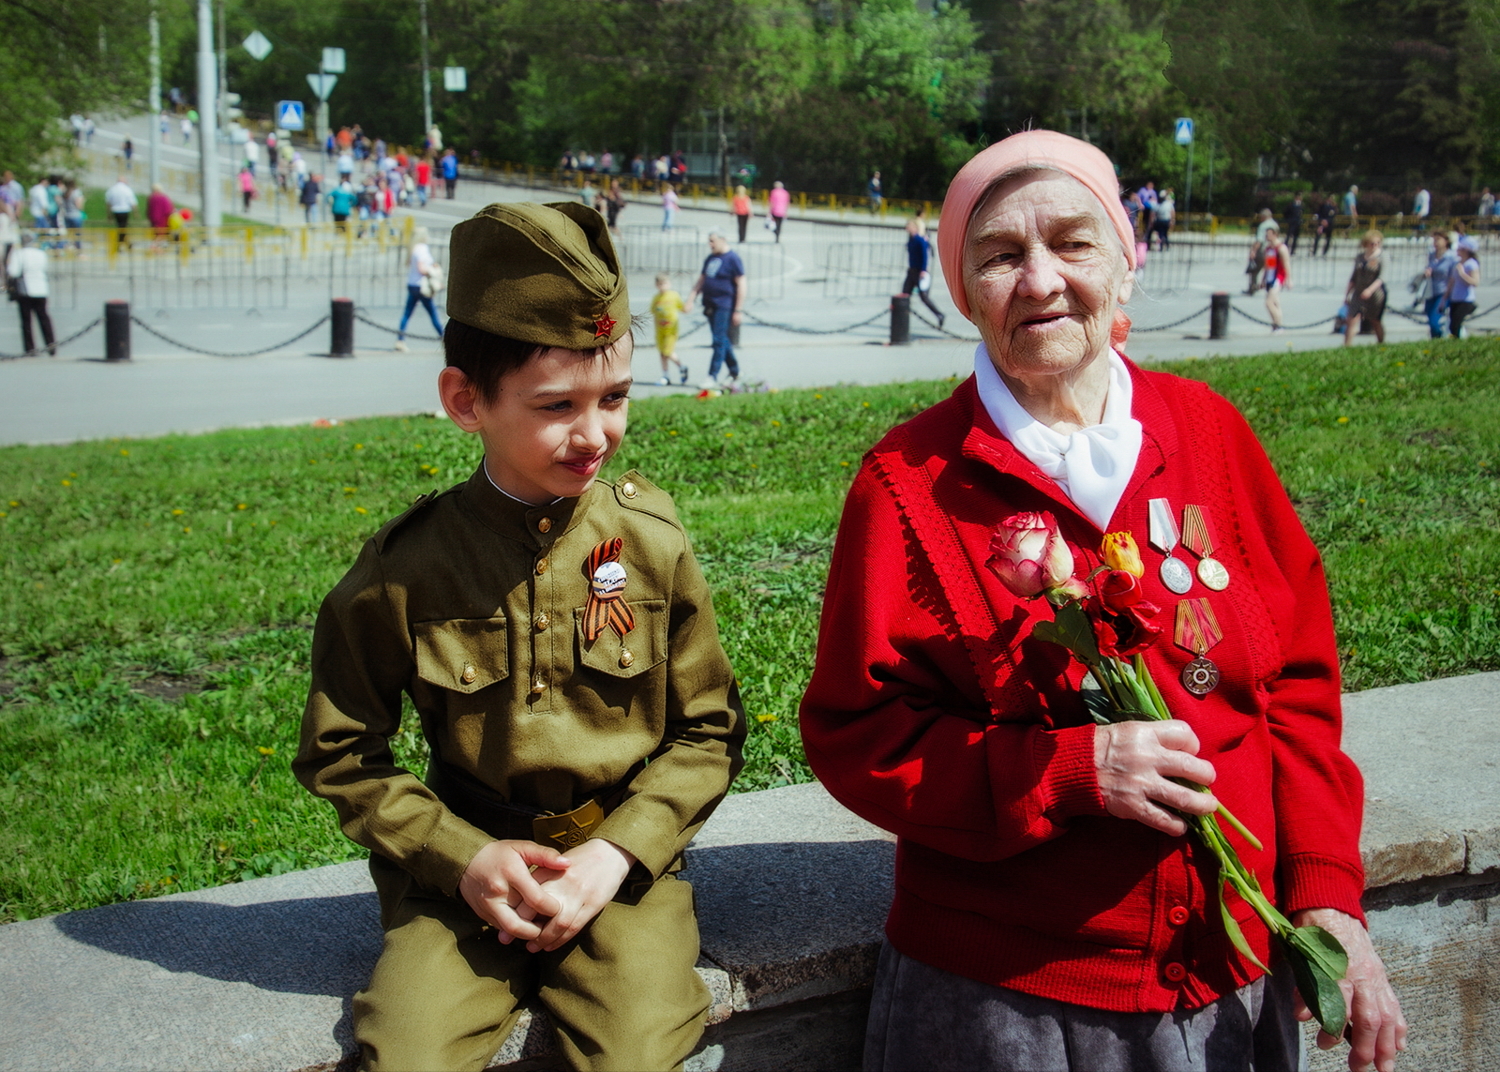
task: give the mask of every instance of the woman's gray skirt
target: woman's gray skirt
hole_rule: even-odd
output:
[[[869,1072],[908,1070],[989,1070],[993,1072],[1302,1072],[1307,1068],[1300,1028],[1292,1010],[1295,985],[1290,969],[1261,979],[1205,1007],[1166,1014],[1110,1012],[1032,996],[954,975],[905,956],[886,942],[881,951],[867,1029],[864,1067]]]

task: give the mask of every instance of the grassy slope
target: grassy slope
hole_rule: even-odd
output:
[[[205,436],[0,450],[0,791],[0,921],[351,858],[328,809],[300,791],[286,770],[307,681],[308,628],[319,601],[369,532],[418,493],[465,477],[474,462],[473,445],[443,421],[419,418],[366,420],[339,427],[229,431]],[[1500,667],[1500,534],[1500,433],[1500,344],[1478,341],[1184,363],[1171,370],[1209,381],[1240,405],[1262,436],[1329,564],[1349,688]],[[674,493],[713,586],[722,629],[754,720],[742,790],[806,779],[794,714],[809,672],[822,582],[843,491],[863,449],[891,424],[948,394],[952,382],[778,393],[705,402],[680,397],[637,404],[616,472],[635,465]],[[421,743],[406,736],[398,750],[420,764]]]

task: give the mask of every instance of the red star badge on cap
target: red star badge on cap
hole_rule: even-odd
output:
[[[618,322],[614,319],[610,318],[606,315],[604,315],[594,321],[595,330],[595,338],[608,337]]]

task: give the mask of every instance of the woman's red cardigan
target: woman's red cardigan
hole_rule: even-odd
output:
[[[969,379],[946,400],[889,433],[865,458],[845,505],[826,592],[815,671],[800,713],[807,756],[829,792],[856,813],[898,836],[895,894],[886,929],[891,944],[909,956],[962,976],[1048,998],[1116,1011],[1162,1012],[1207,1004],[1261,974],[1231,946],[1219,914],[1215,859],[1188,836],[1174,838],[1106,813],[1095,774],[1093,727],[1076,695],[1082,672],[1062,648],[1030,637],[1033,624],[1050,616],[1043,601],[1018,601],[984,567],[991,535],[1000,521],[1021,511],[1052,511],[1084,568],[1095,563],[1102,532],[996,430]],[[1192,727],[1218,776],[1213,791],[1265,844],[1260,853],[1230,833],[1243,859],[1284,912],[1327,906],[1360,918],[1362,777],[1341,748],[1339,664],[1321,561],[1254,434],[1232,405],[1200,383],[1133,367],[1133,413],[1145,430],[1138,464],[1109,529],[1134,533],[1146,560],[1145,597],[1160,605],[1164,634],[1144,656],[1172,712]],[[1158,579],[1159,554],[1148,546],[1147,502],[1202,506],[1232,583],[1218,594],[1196,582],[1188,597],[1208,596],[1225,636],[1208,654],[1223,673],[1218,689],[1200,698],[1183,689],[1178,676],[1192,655],[1171,643],[1176,597]],[[1230,893],[1229,906],[1258,956],[1267,963],[1269,934],[1250,908]]]

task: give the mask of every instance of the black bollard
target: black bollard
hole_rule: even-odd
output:
[[[330,356],[345,357],[352,356],[354,352],[354,301],[346,298],[334,298],[331,304],[331,341]]]
[[[130,310],[129,303],[123,300],[110,300],[105,303],[104,317],[105,335],[105,360],[111,362],[131,360],[130,327]]]
[[[1226,292],[1214,292],[1211,297],[1210,320],[1210,339],[1223,339],[1228,337],[1228,321],[1230,309],[1230,295]]]
[[[890,345],[905,345],[910,343],[910,321],[911,317],[910,298],[908,294],[892,295],[890,307]]]

